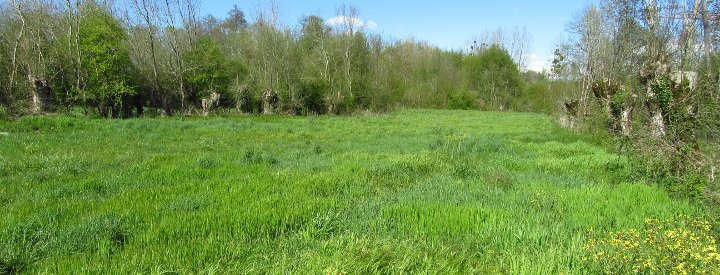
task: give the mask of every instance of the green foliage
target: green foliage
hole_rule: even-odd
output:
[[[546,114],[556,114],[558,111],[556,105],[556,103],[562,100],[562,92],[561,94],[558,87],[552,87],[557,84],[543,79],[539,79],[528,83],[525,87],[524,93],[518,95],[511,99],[511,109]]]
[[[477,109],[477,95],[473,92],[461,90],[457,90],[450,94],[448,101],[447,109],[464,110],[468,110]]]
[[[255,113],[259,112],[260,108],[260,104],[259,99],[255,98],[251,91],[249,89],[247,85],[242,83],[238,78],[230,85],[228,93],[230,94],[230,96],[234,101],[235,106],[238,111],[245,113]]]
[[[127,50],[124,45],[125,31],[119,21],[114,18],[110,13],[90,2],[83,6],[85,15],[81,25],[80,49],[83,54],[83,65],[87,90],[87,97],[83,100],[88,100],[97,107],[100,113],[105,117],[119,117],[119,109],[127,97],[136,94],[130,78],[133,67]]]
[[[299,43],[304,51],[309,54],[313,52],[319,51],[325,45],[323,44],[328,42],[326,40],[330,35],[330,29],[324,24],[324,20],[320,17],[316,16],[309,16],[302,19],[301,35]]]
[[[6,75],[10,75],[12,70],[9,58],[4,58],[0,58],[0,75],[4,75],[0,79],[0,108],[1,106],[6,113],[7,111],[7,106],[8,106],[14,103],[15,99],[14,99],[12,86],[9,82],[9,77],[5,77]],[[9,45],[6,39],[4,39],[3,31],[0,27],[0,52],[5,53],[9,52]],[[0,24],[6,24],[5,20],[0,20]]]
[[[490,106],[484,106],[486,109],[503,110],[509,109],[511,99],[518,96],[522,91],[524,84],[517,65],[513,61],[508,52],[496,44],[478,54],[467,56],[463,61],[463,70],[467,77],[469,88],[475,90],[480,91],[481,96],[485,98],[491,103]]]
[[[667,128],[667,134],[660,140],[639,144],[634,153],[638,159],[636,167],[640,176],[644,176],[660,184],[676,195],[698,199],[703,198],[708,180],[698,162],[701,154],[699,150],[696,132],[698,128],[697,119],[698,115],[681,100],[683,95],[687,95],[689,87],[687,82],[674,84],[666,77],[659,77],[651,86],[663,115],[663,119]]]
[[[720,90],[720,53],[715,53],[710,59],[710,61],[702,66],[698,71],[699,75],[702,76],[698,84],[699,96],[704,99],[697,102],[698,106],[698,113],[706,114],[698,117],[698,134],[701,139],[710,141],[716,144],[720,144],[720,135],[717,135],[717,129],[720,129],[720,97],[717,95]]]
[[[381,35],[358,30],[351,33],[328,25],[318,16],[304,17],[297,29],[285,27],[265,16],[250,24],[242,11],[234,7],[223,21],[210,16],[191,24],[166,25],[171,16],[179,24],[184,15],[175,14],[188,2],[166,2],[174,12],[153,14],[146,23],[141,9],[130,9],[128,16],[114,16],[106,5],[95,1],[86,1],[79,11],[68,11],[60,6],[42,6],[39,2],[22,5],[35,35],[25,35],[21,42],[21,65],[30,68],[34,75],[53,88],[56,101],[63,111],[82,106],[89,115],[88,106],[96,107],[100,115],[107,117],[130,116],[134,107],[139,115],[145,111],[160,114],[187,113],[213,92],[221,93],[221,107],[238,109],[247,113],[254,108],[238,108],[238,88],[233,81],[240,81],[256,100],[263,91],[272,91],[279,94],[279,112],[302,114],[331,112],[341,114],[367,110],[384,112],[403,107],[416,108],[474,108],[531,111],[548,108],[546,103],[540,108],[529,97],[516,101],[516,97],[524,97],[521,78],[507,51],[495,46],[478,55],[467,56],[460,51],[449,51],[412,39],[391,41]],[[16,80],[14,85],[0,84],[4,88],[0,101],[12,113],[22,113],[26,107],[30,85]],[[16,17],[5,16],[0,27],[0,52],[10,53],[9,40],[22,22]],[[0,58],[0,75],[10,75],[9,58]],[[23,79],[27,70],[17,69],[18,79]],[[146,12],[154,10],[158,4],[149,2]],[[466,98],[471,94],[457,91],[474,91],[474,100]],[[74,29],[79,21],[80,30]]]
[[[185,77],[188,89],[190,92],[189,98],[197,102],[204,97],[208,97],[211,93],[216,92],[220,94],[224,97],[229,97],[228,88],[232,74],[228,63],[218,44],[211,38],[207,36],[203,36],[194,42],[190,51],[186,54],[184,58],[193,69],[186,72]]]
[[[304,18],[302,22],[301,35],[298,42],[299,52],[301,59],[301,72],[302,76],[300,80],[298,95],[300,105],[298,112],[304,114],[324,114],[328,110],[326,101],[331,96],[333,87],[330,84],[330,77],[328,74],[335,66],[331,65],[328,54],[331,43],[331,39],[330,28],[324,24],[324,20],[317,16],[309,16]]]
[[[8,114],[7,110],[4,106],[0,106],[0,120],[4,120],[8,119]]]
[[[652,141],[652,143],[646,144],[634,144],[634,148],[629,154],[633,159],[631,169],[634,178],[644,181],[651,182],[663,187],[675,196],[699,199],[703,197],[707,186],[707,178],[700,171],[696,170],[693,160],[697,158],[697,152],[692,148],[691,144],[685,144],[675,148],[670,149],[669,146],[674,146],[661,141]]]
[[[302,104],[302,112],[305,114],[323,114],[327,111],[327,107],[325,102],[325,98],[327,94],[329,94],[327,86],[322,81],[316,80],[307,80],[303,82],[299,92],[299,96],[301,100]]]
[[[651,86],[652,91],[654,92],[659,105],[663,113],[669,114],[674,113],[673,106],[672,107],[673,101],[673,92],[671,87],[671,83],[669,79],[665,77],[659,77]]]
[[[370,104],[368,96],[371,88],[369,83],[370,83],[369,65],[371,61],[370,50],[367,39],[366,34],[362,32],[357,32],[352,37],[352,43],[351,50],[353,54],[349,65],[350,67],[352,83],[352,96],[353,96],[350,108],[353,109],[361,109],[366,107]]]
[[[622,114],[623,110],[625,110],[627,103],[630,98],[631,94],[627,91],[623,89],[619,89],[621,90],[615,92],[610,101],[610,106],[613,117],[619,118]]]
[[[559,48],[556,48],[554,52],[552,63],[551,71],[554,75],[559,76],[563,75],[565,72],[567,65],[567,60],[566,62],[567,57],[565,53],[568,50],[566,45],[563,49]]]

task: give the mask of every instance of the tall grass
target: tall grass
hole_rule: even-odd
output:
[[[596,263],[583,260],[583,244],[604,234],[642,228],[647,218],[662,220],[684,215],[702,218],[701,206],[671,197],[660,188],[640,182],[629,182],[626,158],[611,153],[601,139],[562,131],[549,117],[531,114],[458,111],[407,110],[387,115],[346,117],[228,117],[110,120],[90,120],[62,117],[30,117],[0,125],[8,135],[0,137],[0,260],[0,273],[288,273],[560,273],[581,273],[597,269]]]

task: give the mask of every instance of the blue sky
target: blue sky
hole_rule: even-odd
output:
[[[476,35],[502,28],[510,30],[514,27],[526,28],[532,36],[529,67],[536,70],[547,65],[558,39],[565,34],[567,23],[588,4],[590,0],[547,0],[539,1],[507,0],[503,1],[469,0],[427,1],[383,0],[344,1],[340,0],[275,0],[275,4],[279,9],[281,22],[294,27],[304,15],[317,15],[329,20],[336,16],[336,8],[343,4],[351,4],[358,8],[360,18],[365,22],[367,31],[401,39],[410,37],[431,43],[445,49],[461,49]],[[211,14],[223,19],[234,4],[244,11],[249,21],[253,21],[258,10],[268,9],[271,5],[266,0],[236,1],[205,0],[201,8],[203,14]]]

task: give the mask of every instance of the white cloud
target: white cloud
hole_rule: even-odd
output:
[[[526,55],[526,59],[528,63],[528,69],[531,70],[538,72],[542,72],[544,70],[549,70],[550,68],[550,62],[546,59],[548,58],[541,57],[538,55],[534,53]]]
[[[375,22],[371,20],[368,20],[366,24],[366,27],[369,29],[374,29],[378,28],[378,24]]]
[[[352,24],[358,28],[362,28],[364,27],[370,29],[374,29],[378,28],[378,24],[371,20],[366,21],[358,17],[338,16],[327,20],[326,23],[333,26],[338,26],[346,24]]]

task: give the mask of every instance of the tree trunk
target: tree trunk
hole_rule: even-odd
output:
[[[651,131],[652,137],[656,138],[660,138],[665,136],[667,130],[661,109],[658,100],[657,96],[652,88],[652,82],[648,82],[647,87],[647,96],[648,94],[647,107],[649,112],[650,118]]]
[[[20,30],[16,38],[13,48],[11,60],[12,68],[9,80],[9,86],[10,84],[9,90],[16,86],[15,80],[17,72],[17,54],[19,46],[25,31],[25,20],[20,7],[15,0],[13,0],[12,3],[16,10],[21,21],[21,25]]]
[[[619,119],[620,126],[621,128],[621,132],[623,136],[628,137],[632,135],[632,117],[634,110],[634,106],[637,96],[633,94],[633,95],[629,97],[627,102],[624,103],[623,109],[621,113],[621,117]]]
[[[701,10],[702,22],[704,41],[705,59],[708,66],[710,61],[713,50],[713,45],[711,37],[711,28],[709,16],[709,12],[707,4],[707,0],[701,0]]]
[[[33,114],[39,114],[42,110],[42,104],[40,96],[37,90],[34,86],[29,89],[30,91],[31,99],[30,112]],[[32,82],[32,79],[28,81]]]
[[[272,90],[268,90],[262,93],[262,100],[263,114],[267,115],[271,115],[275,113],[277,107],[278,99],[278,94]]]
[[[80,30],[81,20],[81,12],[80,10],[81,0],[76,0],[76,12],[77,10],[76,18],[75,45],[76,49],[76,88],[81,91],[82,95],[81,94],[83,105],[87,105],[86,103],[87,99],[85,90],[82,86],[82,53],[79,46],[81,28]]]

